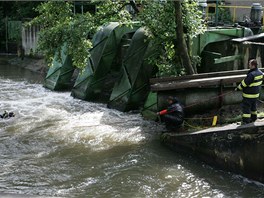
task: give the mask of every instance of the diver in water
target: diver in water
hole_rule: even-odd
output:
[[[4,113],[2,114],[0,114],[0,118],[5,119],[13,117],[15,117],[15,113],[14,112],[10,112],[4,111]]]

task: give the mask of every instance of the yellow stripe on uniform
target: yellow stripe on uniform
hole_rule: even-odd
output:
[[[251,111],[252,116],[253,115],[257,115],[257,111]]]
[[[243,114],[242,117],[246,118],[250,118],[251,116],[251,114]]]
[[[243,79],[241,83],[243,87],[247,87],[247,85]]]
[[[263,79],[263,75],[258,75],[260,76],[256,76],[255,75],[254,80],[258,80]]]
[[[259,97],[259,93],[257,94],[249,94],[243,93],[243,97],[248,98],[258,98]]]
[[[249,87],[260,86],[262,83],[262,81],[259,82],[251,83]]]

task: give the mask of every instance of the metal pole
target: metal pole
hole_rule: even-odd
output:
[[[5,22],[6,24],[5,23],[6,27],[6,51],[8,54],[8,18],[6,15],[6,19]]]
[[[216,0],[216,12],[215,12],[216,14],[215,19],[215,23],[217,27],[218,23],[218,0]]]

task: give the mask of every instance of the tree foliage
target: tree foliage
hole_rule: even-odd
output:
[[[32,18],[37,16],[37,13],[33,10],[42,2],[36,1],[0,1],[0,10],[2,10],[3,16],[6,17],[6,16],[12,20],[22,20],[26,18]]]
[[[43,53],[47,60],[49,64],[53,61],[54,55],[57,50],[61,51],[60,50],[64,43],[68,44],[67,45],[67,51],[70,56],[72,56],[74,64],[80,67],[84,67],[88,57],[88,50],[91,46],[91,43],[87,37],[88,34],[91,29],[92,22],[92,18],[89,13],[82,15],[78,15],[74,16],[72,10],[72,4],[67,2],[55,1],[48,1],[50,2],[42,3],[36,10],[41,14],[33,20],[30,24],[37,24],[41,25],[41,30],[39,36],[38,49]]]
[[[176,27],[175,12],[176,12],[173,1],[157,1],[145,0],[143,10],[140,14],[140,18],[144,26],[148,27],[148,35],[159,47],[160,51],[160,55],[156,60],[152,60],[160,69],[160,75],[180,75],[186,72],[179,60],[179,53],[176,47],[177,39],[175,43],[176,35]],[[181,6],[182,4],[182,9],[183,21],[185,33],[185,39],[190,41],[191,39],[195,37],[199,34],[203,33],[204,29],[201,10],[199,11],[197,2],[193,1],[183,0]]]
[[[49,64],[53,61],[54,55],[56,51],[60,50],[65,42],[67,45],[67,52],[72,58],[74,66],[82,69],[86,66],[89,55],[89,50],[92,46],[90,35],[93,35],[99,27],[111,21],[117,21],[123,24],[127,24],[131,21],[131,17],[125,9],[125,2],[121,3],[107,0],[105,1],[93,1],[93,3],[98,3],[97,9],[98,11],[94,14],[89,13],[89,12],[81,14],[73,14],[73,3],[62,1],[50,1],[42,3],[37,9],[39,16],[33,19],[30,23],[30,25],[37,24],[41,25],[41,31],[39,35],[38,49],[44,54]]]
[[[50,63],[53,59],[55,52],[62,47],[64,43],[67,43],[68,54],[72,57],[73,62],[76,67],[84,68],[87,62],[89,55],[89,50],[92,46],[91,40],[91,36],[96,32],[99,27],[112,21],[116,21],[122,24],[129,25],[132,21],[132,17],[126,9],[126,7],[129,3],[135,7],[134,1],[119,1],[107,0],[103,1],[95,0],[91,2],[96,4],[97,8],[95,13],[73,14],[73,3],[62,1],[50,1],[42,3],[37,9],[39,16],[34,19],[30,24],[40,24],[42,28],[39,39],[39,48]],[[158,58],[151,60],[153,64],[156,64],[161,72],[161,75],[183,74],[185,71],[179,58],[179,54],[176,47],[177,40],[175,40],[176,36],[176,30],[177,26],[175,18],[176,11],[172,1],[137,0],[136,3],[140,3],[143,7],[135,20],[141,21],[143,26],[147,28],[147,34],[160,51]],[[183,20],[185,32],[185,39],[188,40],[203,32],[201,13],[198,9],[197,2],[194,1],[182,0]]]

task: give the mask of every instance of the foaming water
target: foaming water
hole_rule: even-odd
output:
[[[232,174],[216,170],[195,160],[178,155],[161,146],[159,140],[159,133],[165,129],[157,123],[144,120],[139,114],[129,113],[124,113],[108,108],[103,104],[96,104],[72,98],[69,92],[55,92],[45,89],[41,84],[10,76],[6,77],[0,76],[0,110],[14,111],[17,117],[6,120],[0,120],[0,197],[12,194],[64,197],[264,197],[263,185]]]
[[[3,93],[1,100],[1,109],[5,109],[10,111],[14,111],[17,115],[11,126],[6,124],[6,130],[20,130],[21,133],[37,132],[53,136],[62,141],[66,141],[69,143],[81,143],[88,147],[95,150],[108,149],[114,146],[125,144],[132,144],[140,142],[151,137],[150,133],[158,126],[156,124],[153,129],[149,129],[150,124],[142,119],[139,114],[129,114],[120,112],[106,108],[104,104],[96,104],[78,100],[71,97],[69,92],[63,93],[52,92],[44,88],[38,84],[31,84],[23,82],[10,82],[10,80],[1,80]],[[142,131],[144,124],[148,125],[149,133],[144,130],[144,134]]]

